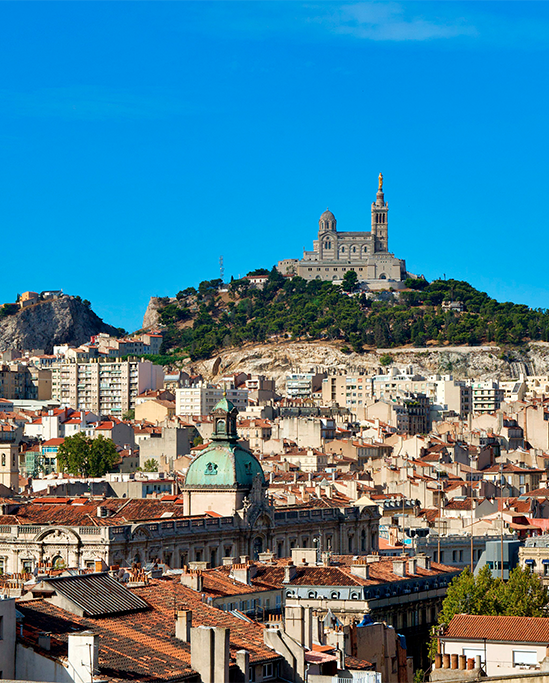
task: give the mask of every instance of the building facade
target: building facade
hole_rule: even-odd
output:
[[[128,410],[135,408],[137,396],[148,390],[161,389],[163,384],[163,369],[149,361],[127,360],[93,360],[89,362],[73,362],[66,359],[62,362],[56,363],[52,369],[52,399],[59,401],[61,405],[67,405],[80,410],[89,410],[99,414],[121,415]]]
[[[194,386],[175,389],[176,401],[176,415],[205,416],[210,414],[216,405],[222,398],[225,390],[228,398],[236,407],[240,411],[245,410],[248,405],[248,391],[244,389],[227,388],[226,390],[203,383]]]
[[[382,173],[380,174],[376,198],[371,207],[371,231],[338,232],[336,219],[333,213],[327,209],[321,216],[319,222],[318,238],[313,242],[313,251],[305,251],[301,260],[287,259],[278,263],[278,270],[284,274],[294,274],[309,280],[341,281],[347,271],[354,270],[357,274],[358,280],[379,289],[385,289],[392,285],[395,289],[407,278],[405,261],[397,258],[388,251],[388,204],[384,198]]]

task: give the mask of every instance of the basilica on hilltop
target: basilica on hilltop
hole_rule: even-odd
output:
[[[319,222],[318,239],[313,242],[313,251],[304,251],[302,259],[287,259],[279,262],[277,268],[283,275],[298,275],[307,280],[318,280],[341,281],[347,271],[353,270],[357,273],[359,282],[364,282],[372,289],[402,288],[407,275],[405,261],[397,258],[388,251],[388,203],[384,200],[383,177],[380,172],[376,200],[371,206],[371,231],[341,232],[337,230],[337,222],[333,213],[327,209],[320,217]]]

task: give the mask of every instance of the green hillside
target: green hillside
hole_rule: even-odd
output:
[[[263,290],[252,287],[245,278],[231,282],[228,293],[219,293],[220,280],[202,282],[197,290],[189,288],[178,293],[176,302],[167,300],[159,312],[161,321],[166,328],[163,353],[189,355],[193,360],[210,357],[221,348],[237,346],[245,342],[264,342],[274,338],[342,340],[357,353],[371,347],[397,347],[409,344],[420,347],[431,341],[441,345],[474,345],[489,342],[518,345],[531,340],[549,340],[549,312],[511,303],[500,303],[462,281],[440,279],[428,284],[425,280],[408,280],[406,291],[377,294],[375,300],[357,291],[351,275],[342,286],[320,281],[307,282],[299,277],[287,279],[274,270],[253,272],[270,274]],[[441,303],[459,300],[464,304],[464,312],[443,311]]]

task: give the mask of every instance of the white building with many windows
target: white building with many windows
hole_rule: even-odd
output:
[[[248,403],[248,391],[243,389],[227,388],[226,390],[204,383],[195,386],[176,389],[176,415],[204,416],[209,415],[215,406],[222,399],[225,390],[227,397],[236,407],[240,411],[246,410]]]

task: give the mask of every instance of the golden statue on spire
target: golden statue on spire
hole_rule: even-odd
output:
[[[383,189],[383,177],[382,173],[380,173],[378,179],[378,187],[379,191],[382,191]]]

